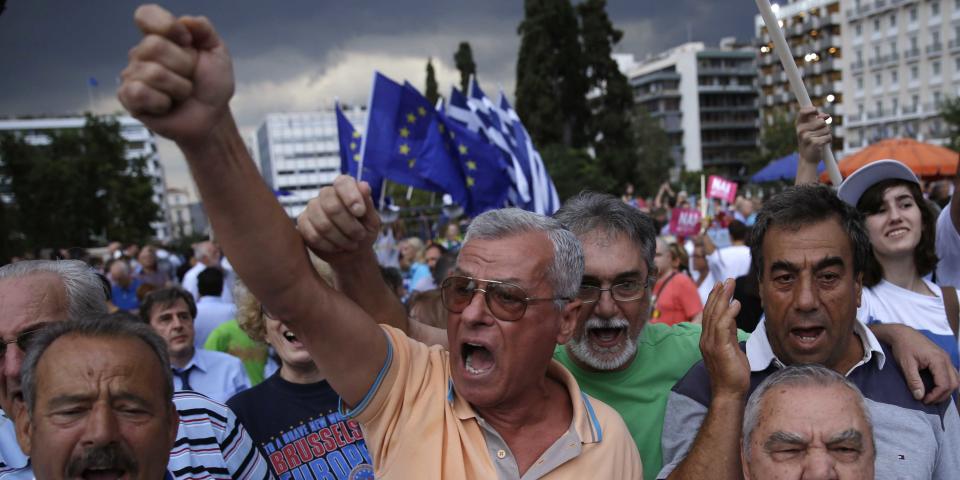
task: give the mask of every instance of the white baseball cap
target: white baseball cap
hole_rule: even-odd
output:
[[[872,162],[860,168],[842,182],[837,192],[840,199],[855,207],[865,191],[880,181],[891,179],[898,179],[918,184],[921,184],[915,174],[904,164],[896,160],[885,159]]]

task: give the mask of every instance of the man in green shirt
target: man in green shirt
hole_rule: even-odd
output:
[[[650,290],[655,281],[653,262],[656,234],[652,221],[636,209],[609,195],[590,192],[583,192],[565,203],[555,217],[576,234],[583,246],[585,269],[580,294],[583,303],[577,329],[571,341],[556,348],[554,357],[574,374],[583,391],[615,408],[624,419],[636,443],[642,459],[645,478],[655,478],[661,467],[662,459],[660,439],[666,402],[671,388],[701,356],[699,345],[701,327],[684,322],[673,327],[662,324],[648,324],[651,303]]]

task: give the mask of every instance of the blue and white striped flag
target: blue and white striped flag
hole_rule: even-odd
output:
[[[452,90],[449,103],[446,107],[446,112],[448,117],[464,125],[470,130],[478,133],[489,143],[496,146],[501,151],[507,164],[512,183],[512,187],[508,196],[510,204],[527,209],[531,202],[528,177],[525,173],[522,165],[501,129],[502,124],[499,117],[491,110],[492,103],[488,101],[482,101],[485,97],[480,90],[472,85],[471,89],[478,96],[477,100],[468,98],[455,87]],[[475,86],[475,81],[470,84]]]
[[[507,125],[514,143],[518,148],[517,156],[521,158],[529,167],[533,205],[531,210],[548,215],[551,215],[559,209],[560,205],[559,197],[555,186],[547,171],[540,155],[534,147],[530,138],[518,115],[509,103],[503,91],[501,90],[498,108],[501,119]]]

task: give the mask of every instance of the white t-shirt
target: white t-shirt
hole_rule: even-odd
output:
[[[924,279],[925,284],[937,296],[933,297],[924,295],[905,289],[884,280],[872,288],[863,288],[861,306],[858,310],[858,318],[866,324],[879,323],[893,323],[906,325],[922,333],[945,350],[950,356],[955,367],[960,367],[960,355],[958,355],[958,344],[949,325],[946,315],[940,287],[929,281]]]
[[[936,250],[939,260],[936,271],[936,280],[938,284],[960,288],[960,234],[954,224],[950,215],[951,203],[943,208],[937,221],[936,232]]]
[[[716,281],[709,269],[706,274],[706,278],[698,285],[698,293],[700,297],[702,305],[706,305],[708,297]],[[691,276],[696,284],[700,281],[699,276],[700,278],[699,272],[691,268]]]
[[[748,273],[750,268],[751,258],[749,247],[742,245],[734,245],[715,250],[714,252],[706,256],[706,259],[711,273],[716,281],[723,281],[729,278],[735,279]]]

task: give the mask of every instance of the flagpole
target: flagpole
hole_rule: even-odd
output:
[[[384,207],[385,197],[387,184],[387,180],[388,179],[384,178],[381,183],[380,195],[379,202],[378,206],[379,204],[378,210],[382,210]]]
[[[366,146],[369,135],[369,128],[371,117],[371,107],[374,96],[374,92],[376,85],[376,77],[378,73],[375,69],[373,76],[373,79],[367,106],[367,113],[365,121],[365,128],[361,140],[361,155],[358,167],[357,175],[356,179],[359,184],[362,178],[363,167],[366,154]]]
[[[759,11],[765,23],[768,32],[774,43],[776,52],[787,75],[793,91],[799,103],[802,108],[813,106],[791,52],[787,44],[776,17],[768,0],[756,0]],[[825,165],[833,186],[839,186],[843,180],[832,151],[828,144],[823,147]]]

